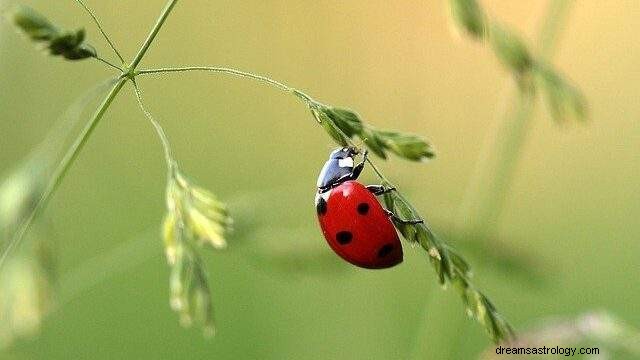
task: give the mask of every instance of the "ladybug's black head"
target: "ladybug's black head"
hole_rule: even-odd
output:
[[[324,192],[334,187],[347,180],[354,180],[356,179],[360,171],[354,172],[354,156],[359,153],[357,149],[350,147],[343,147],[332,151],[328,159],[320,173],[318,178],[317,185],[320,193]]]
[[[352,147],[342,147],[344,148],[339,148],[331,152],[329,159],[340,159],[353,158],[354,156],[358,154],[358,150]]]

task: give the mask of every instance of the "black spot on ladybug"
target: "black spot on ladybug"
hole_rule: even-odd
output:
[[[352,240],[353,236],[351,232],[347,231],[341,231],[336,234],[336,239],[341,245],[345,245],[350,243]]]
[[[379,249],[378,253],[378,257],[382,258],[387,256],[388,255],[393,251],[394,247],[392,244],[385,244]]]
[[[320,215],[322,215],[326,214],[327,210],[327,204],[325,200],[321,197],[320,198],[317,203],[316,206],[317,213]]]
[[[366,215],[368,213],[369,209],[369,204],[367,203],[359,203],[357,207],[357,212],[362,215]]]

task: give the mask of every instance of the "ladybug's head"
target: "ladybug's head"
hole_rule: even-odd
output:
[[[329,159],[343,159],[352,158],[359,153],[357,149],[352,147],[342,147],[344,148],[339,148],[331,152]]]
[[[318,177],[317,186],[320,192],[324,192],[334,187],[347,180],[354,180],[358,174],[354,173],[354,156],[360,152],[355,148],[351,147],[344,147],[333,150]]]

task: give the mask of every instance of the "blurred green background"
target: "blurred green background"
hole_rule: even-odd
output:
[[[46,320],[39,336],[17,342],[1,359],[122,359],[126,358],[311,359],[472,359],[491,344],[480,326],[465,317],[457,292],[441,290],[422,249],[406,247],[404,264],[386,271],[359,270],[336,258],[319,233],[313,205],[315,178],[333,144],[297,99],[255,82],[222,76],[191,73],[139,79],[150,109],[165,127],[183,169],[229,204],[237,223],[228,251],[205,253],[216,313],[217,336],[207,341],[197,329],[183,330],[168,305],[168,272],[158,231],[164,208],[165,169],[159,142],[136,104],[129,85],[116,100],[47,209],[44,221],[58,258],[58,307]],[[180,1],[142,65],[148,67],[203,64],[227,66],[264,74],[303,90],[325,103],[355,108],[371,125],[421,134],[435,145],[437,159],[425,165],[393,158],[379,165],[434,225],[437,233],[450,234],[485,135],[492,131],[506,104],[510,76],[484,45],[453,34],[446,1]],[[486,255],[448,237],[471,261],[478,285],[519,330],[550,316],[570,316],[602,308],[635,325],[640,325],[640,241],[640,194],[638,180],[640,173],[640,105],[638,101],[640,2],[633,0],[610,2],[576,1],[562,34],[554,64],[585,91],[591,110],[589,123],[557,127],[542,104],[536,111],[497,231],[510,250],[535,262],[538,282],[491,265]],[[2,20],[0,30],[0,173],[9,172],[42,140],[68,106],[85,91],[113,74],[94,60],[74,63],[46,57]],[[162,8],[164,0],[89,2],[122,52],[130,58],[135,53]],[[548,1],[483,1],[488,11],[532,41],[540,24]],[[23,1],[68,28],[87,27],[90,42],[103,54],[109,54],[91,21],[73,1]],[[370,169],[362,181],[376,182]],[[17,2],[3,1],[2,9]]]

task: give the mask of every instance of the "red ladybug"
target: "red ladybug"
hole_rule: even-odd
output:
[[[334,150],[325,164],[318,178],[317,186],[318,190],[315,201],[319,222],[325,238],[332,249],[345,260],[357,266],[372,269],[380,269],[392,267],[403,261],[403,253],[401,243],[390,217],[397,221],[411,223],[418,223],[422,220],[408,221],[398,219],[390,212],[382,207],[375,197],[395,189],[376,185],[365,186],[356,181],[364,167],[367,154],[365,150],[362,162],[354,167],[354,156],[359,153],[356,149],[349,147]]]

